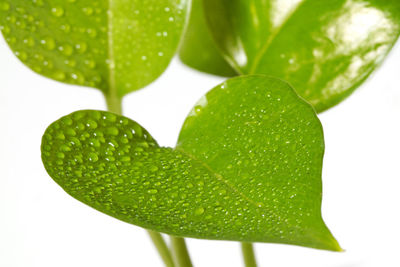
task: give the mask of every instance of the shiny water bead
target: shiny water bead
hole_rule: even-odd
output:
[[[44,47],[48,50],[54,50],[56,46],[56,44],[55,40],[51,37],[47,37],[43,39],[40,42],[43,46]]]
[[[2,1],[1,3],[0,1],[0,10],[5,11],[6,11],[10,10],[10,6],[11,7],[9,3],[7,2]]]
[[[64,10],[62,7],[53,7],[52,9],[51,7],[51,12],[53,16],[59,17],[63,16],[65,11]]]
[[[82,54],[86,52],[88,47],[86,43],[84,42],[79,42],[81,43],[77,43],[75,46],[75,48],[77,52]]]

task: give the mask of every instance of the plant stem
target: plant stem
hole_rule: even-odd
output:
[[[244,261],[246,267],[257,267],[257,265],[253,247],[252,243],[250,243],[242,242],[241,245]]]
[[[175,267],[175,265],[170,251],[164,239],[161,235],[160,233],[149,230],[147,230],[148,233],[150,237],[153,242],[159,253],[159,254],[164,262],[165,266],[170,267]]]
[[[172,248],[176,265],[176,267],[191,267],[193,266],[186,246],[185,240],[182,238],[171,236],[171,238]]]
[[[159,254],[164,262],[166,267],[175,267],[170,250],[169,249],[160,233],[149,230],[147,230],[148,233],[155,246],[158,251]],[[111,112],[121,115],[122,115],[122,98],[114,94],[104,94],[106,101],[108,110]]]
[[[110,94],[106,95],[105,93],[104,95],[107,105],[109,111],[114,113],[122,115],[122,98],[116,95]]]

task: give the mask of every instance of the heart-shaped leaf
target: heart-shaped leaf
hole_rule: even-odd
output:
[[[52,178],[72,196],[98,210],[124,221],[150,229],[178,236],[237,241],[283,243],[332,250],[341,250],[321,218],[321,171],[324,146],[322,127],[312,107],[297,96],[290,86],[279,80],[262,76],[249,76],[231,79],[209,92],[193,109],[185,123],[176,149],[159,147],[150,134],[135,122],[124,117],[101,111],[80,111],[62,118],[51,125],[44,135],[42,145],[42,158],[46,169]]]
[[[204,0],[205,12],[210,29],[216,42],[220,49],[233,65],[238,72],[244,74],[266,74],[281,78],[290,82],[301,96],[311,103],[319,111],[323,111],[335,105],[351,94],[371,73],[383,60],[399,37],[400,31],[400,0],[332,0],[328,1],[312,0]]]
[[[101,89],[105,94],[115,97],[120,97],[132,91],[142,88],[157,78],[167,67],[177,48],[187,15],[189,0],[150,0],[146,1],[136,0],[103,0],[99,1],[85,0],[54,0],[50,1],[40,0],[0,0],[0,29],[11,48],[21,61],[35,71],[43,75],[56,80],[72,84],[89,86]]]
[[[222,56],[215,43],[207,26],[204,14],[202,0],[193,0],[189,22],[183,40],[180,50],[179,55],[182,62],[191,67],[200,71],[226,77],[231,77],[237,74]]]

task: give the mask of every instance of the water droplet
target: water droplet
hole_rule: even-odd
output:
[[[130,156],[124,156],[120,158],[120,161],[123,162],[130,162],[131,159]]]
[[[64,9],[60,7],[53,7],[51,10],[52,15],[57,16],[55,17],[60,17],[64,15]]]
[[[17,40],[16,39],[15,37],[9,37],[11,38],[7,38],[6,41],[11,44],[15,44]]]
[[[70,32],[71,28],[71,26],[67,24],[64,24],[60,26],[60,28],[63,32],[68,33]]]
[[[93,8],[90,7],[86,7],[81,10],[83,11],[85,15],[89,16],[93,14]]]
[[[16,51],[15,54],[21,61],[23,61],[27,60],[28,55],[24,52],[22,52]]]
[[[79,84],[84,84],[85,80],[85,78],[82,74],[78,73],[71,73],[71,78],[77,82]]]
[[[40,73],[42,73],[43,69],[39,66],[33,66],[32,68],[35,72]]]
[[[226,194],[226,190],[222,189],[218,192],[220,196],[225,195]]]
[[[60,81],[64,81],[66,78],[66,74],[64,72],[60,71],[56,71],[53,75],[53,78]]]
[[[10,33],[10,28],[7,26],[0,26],[0,30],[2,31],[4,35],[6,35]]]
[[[116,122],[117,116],[111,113],[106,113],[105,115],[104,113],[103,119],[109,122],[112,122],[110,123]]]
[[[56,139],[63,140],[65,140],[65,135],[61,132],[60,132],[55,135]]]
[[[205,211],[203,207],[200,207],[195,210],[195,215],[202,215],[204,212]]]
[[[18,21],[14,24],[16,24],[16,26],[22,29],[25,29],[26,27],[26,23],[22,21]]]
[[[90,37],[95,38],[97,35],[97,31],[94,29],[89,28],[88,30],[87,28],[87,32]]]
[[[52,38],[51,37],[47,37],[47,38],[41,40],[41,44],[48,50],[54,50],[56,45],[55,40]]]
[[[16,10],[18,13],[23,14],[26,12],[24,8],[20,7],[17,7]]]
[[[86,126],[90,129],[96,129],[98,125],[96,121],[92,120],[88,120],[86,124]]]
[[[197,106],[196,105],[194,109],[196,114],[200,114],[202,110],[202,106],[198,105]]]
[[[67,152],[71,151],[71,148],[67,145],[63,144],[65,145],[61,145],[60,148],[60,150],[63,152]]]
[[[43,62],[43,66],[44,66],[49,69],[53,69],[53,62],[51,61],[46,60],[44,61]]]
[[[10,9],[10,4],[6,2],[1,2],[0,5],[0,10],[7,11]]]
[[[75,67],[76,65],[76,61],[74,60],[66,60],[65,59],[64,64],[70,67]]]
[[[86,60],[84,61],[85,65],[87,65],[90,69],[94,69],[96,66],[96,64],[94,60]]]
[[[86,52],[87,48],[87,44],[83,42],[79,43],[78,42],[75,46],[75,48],[79,54],[80,52],[81,54]]]
[[[91,153],[89,153],[89,157],[88,160],[92,162],[97,162],[98,160],[99,159],[97,154],[93,152]]]
[[[35,41],[32,37],[28,37],[28,38],[23,40],[23,43],[29,46],[29,47],[33,47],[35,45]]]
[[[149,189],[147,192],[147,193],[152,194],[157,194],[158,192],[158,190],[156,189]]]
[[[109,127],[108,129],[107,127],[106,133],[110,135],[117,136],[119,134],[119,130],[115,127]]]
[[[73,47],[67,44],[63,45],[58,47],[60,48],[58,48],[60,52],[63,52],[61,53],[67,56],[71,56],[73,53]]]
[[[37,6],[43,6],[44,4],[43,0],[33,0],[33,3]]]
[[[156,166],[152,166],[148,169],[152,172],[154,172],[158,171],[158,167]]]

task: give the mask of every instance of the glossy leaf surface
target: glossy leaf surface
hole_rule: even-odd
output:
[[[330,250],[341,250],[321,218],[321,172],[324,147],[322,127],[311,106],[300,99],[290,86],[280,80],[259,76],[250,76],[232,79],[210,91],[191,112],[184,125],[176,149],[159,147],[150,134],[134,121],[107,112],[93,111],[80,111],[67,116],[52,124],[44,135],[42,145],[42,158],[49,175],[72,196],[96,209],[124,221],[150,229],[178,236],[224,240],[283,243]]]
[[[331,107],[338,103],[353,92],[371,73],[382,61],[397,40],[400,32],[400,0],[332,0],[328,1],[312,0],[204,0],[207,19],[214,38],[225,55],[239,72],[245,74],[266,74],[284,79],[290,82],[299,94],[314,106],[319,112]]]
[[[202,0],[193,0],[188,27],[187,27],[180,50],[179,55],[182,62],[191,67],[200,71],[216,75],[230,77],[235,76],[237,73],[227,62],[222,56],[221,52],[218,49],[213,39],[206,23],[203,7]]]
[[[54,0],[50,1],[42,0],[0,0],[0,27],[6,40],[19,59],[36,72],[53,79],[72,84],[96,87],[108,94],[120,97],[132,91],[142,88],[154,80],[165,70],[177,48],[187,15],[188,7],[188,1],[184,0],[115,0],[111,1],[105,0],[96,1],[88,0]]]

